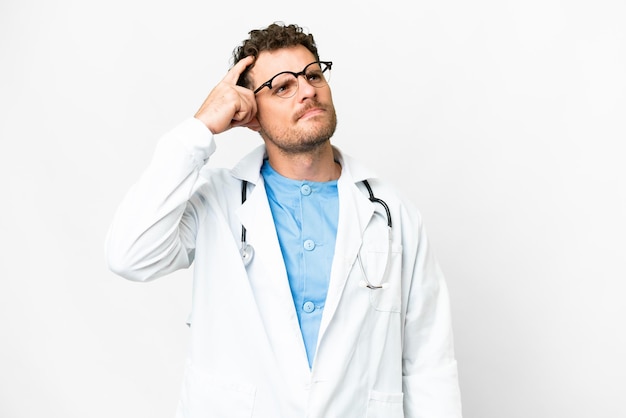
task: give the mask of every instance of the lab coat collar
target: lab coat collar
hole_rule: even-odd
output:
[[[260,172],[263,161],[267,156],[265,145],[260,145],[254,149],[237,163],[231,171],[232,175],[236,178],[246,181],[255,185],[257,184],[261,175]]]
[[[260,145],[254,149],[235,165],[231,172],[233,176],[241,180],[244,180],[256,185],[260,177],[260,170],[263,163],[263,160],[267,158],[267,153],[264,145]],[[342,175],[352,180],[355,184],[367,179],[376,178],[377,176],[374,171],[361,164],[348,155],[344,153],[335,146],[332,146],[335,160],[342,166]]]
[[[342,176],[352,180],[355,184],[365,180],[377,177],[376,173],[348,155],[339,150],[337,147],[333,146],[333,149],[335,160],[341,164],[342,168]]]

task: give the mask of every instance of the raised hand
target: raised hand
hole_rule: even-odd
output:
[[[258,122],[256,118],[257,107],[254,94],[250,89],[236,85],[239,76],[246,68],[254,62],[254,57],[248,56],[240,61],[230,69],[224,78],[215,86],[196,113],[195,118],[201,120],[213,134],[218,134],[237,126],[244,126],[254,130],[258,130]]]

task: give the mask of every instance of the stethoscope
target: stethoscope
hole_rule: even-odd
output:
[[[365,271],[359,251],[357,255],[358,263],[364,278],[359,284],[362,287],[374,290],[382,289],[386,289],[389,285],[387,278],[392,245],[392,220],[390,210],[385,201],[374,196],[372,189],[367,180],[362,181],[368,192],[370,201],[381,205],[385,210],[387,222],[387,230],[388,244],[387,255],[385,263],[385,268],[379,285],[375,285],[371,283]],[[241,242],[240,253],[244,266],[247,267],[254,257],[254,248],[246,240],[246,228],[242,224],[241,231]],[[245,203],[247,196],[247,187],[248,181],[243,179],[241,189],[241,203]]]

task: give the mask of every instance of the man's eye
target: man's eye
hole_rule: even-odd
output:
[[[275,94],[279,95],[283,95],[289,93],[295,89],[297,84],[295,83],[297,83],[296,79],[292,77],[292,78],[288,80],[284,80],[274,86],[272,90],[273,90]]]
[[[307,79],[310,81],[318,81],[322,78],[322,74],[321,71],[314,71],[307,73]]]

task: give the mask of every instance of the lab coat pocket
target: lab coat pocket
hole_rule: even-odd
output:
[[[186,412],[185,417],[194,418],[221,418],[225,417],[234,418],[248,418],[252,416],[256,392],[255,386],[247,383],[201,372],[190,367],[187,371],[182,399],[182,409]]]
[[[385,312],[400,312],[401,308],[401,278],[402,246],[393,246],[389,253],[388,250],[382,251],[367,251],[367,259],[364,263],[364,269],[366,278],[365,283],[369,283],[375,286],[382,286],[382,288],[371,289],[367,288],[370,293],[370,302],[375,310]]]
[[[403,393],[388,393],[371,390],[369,395],[366,418],[404,418],[403,405]]]

